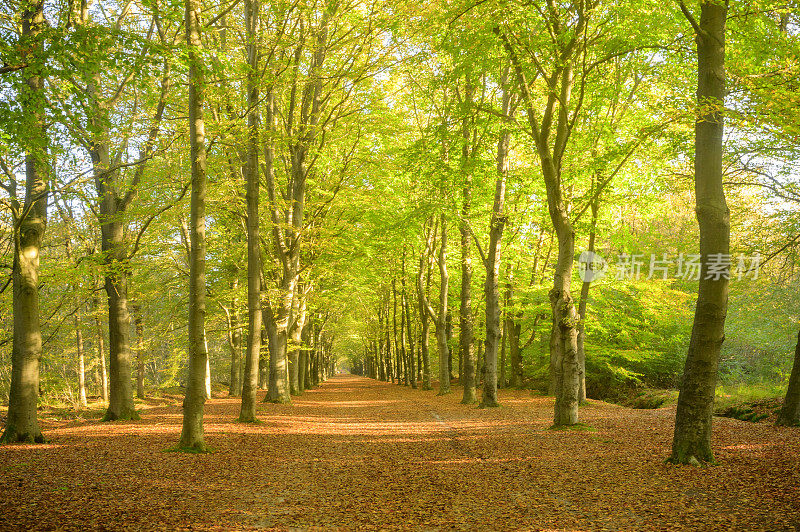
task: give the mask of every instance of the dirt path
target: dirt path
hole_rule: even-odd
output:
[[[715,420],[715,449],[721,465],[703,469],[666,465],[674,414],[672,410],[638,411],[598,402],[582,409],[582,417],[595,431],[549,431],[553,400],[523,391],[501,392],[502,408],[487,410],[459,405],[460,391],[445,397],[353,376],[340,376],[294,400],[294,406],[259,405],[260,425],[242,425],[231,422],[238,412],[238,399],[213,399],[206,405],[206,441],[217,450],[213,455],[190,455],[162,452],[178,440],[181,410],[174,403],[150,408],[139,422],[106,424],[84,421],[47,425],[48,445],[0,447],[0,529],[308,529],[536,530],[545,529],[588,530],[795,530],[800,529],[800,431],[726,419]]]

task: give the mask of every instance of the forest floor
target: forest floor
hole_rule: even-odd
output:
[[[193,455],[164,451],[177,442],[182,422],[178,397],[148,400],[140,421],[108,423],[91,420],[42,420],[48,444],[0,446],[0,530],[174,529],[211,530],[245,529],[384,530],[796,530],[800,529],[800,430],[716,417],[713,438],[718,465],[701,468],[667,465],[675,407],[641,411],[594,401],[580,411],[584,430],[549,431],[554,399],[532,395],[530,391],[501,391],[502,408],[482,409],[460,405],[460,389],[447,396],[352,376],[337,376],[286,405],[260,404],[260,425],[235,424],[238,398],[213,398],[206,405],[206,442],[216,449],[213,454]]]

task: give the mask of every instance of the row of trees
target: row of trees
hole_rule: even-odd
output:
[[[213,6],[190,0],[182,6],[158,2],[54,2],[19,0],[5,16],[3,54],[3,178],[9,224],[2,234],[12,251],[12,344],[9,415],[2,441],[42,441],[36,418],[41,355],[71,341],[59,325],[70,321],[76,348],[78,396],[85,387],[84,332],[91,317],[99,374],[106,371],[101,313],[108,315],[108,420],[134,418],[133,373],[141,396],[150,362],[153,385],[169,373],[187,386],[180,448],[203,451],[202,409],[214,371],[242,398],[240,421],[255,422],[256,389],[267,388],[267,401],[286,402],[335,368],[336,353],[361,352],[353,366],[373,376],[431,388],[435,373],[430,333],[435,335],[439,393],[447,393],[457,371],[465,402],[496,407],[498,384],[523,385],[523,351],[536,345],[547,346],[546,387],[556,397],[554,424],[574,425],[587,392],[592,307],[588,280],[574,291],[576,242],[604,252],[632,244],[637,218],[653,223],[659,197],[686,198],[686,186],[677,176],[673,189],[653,178],[679,175],[693,160],[698,234],[686,204],[677,217],[689,230],[681,242],[655,227],[638,232],[659,246],[701,255],[700,287],[681,391],[672,460],[680,462],[710,461],[711,414],[728,298],[727,278],[708,275],[708,258],[731,253],[724,180],[733,196],[769,212],[769,201],[794,195],[791,164],[796,145],[790,114],[797,69],[791,58],[797,47],[796,16],[785,2],[732,9],[717,1],[665,10],[640,0],[621,3],[579,0],[565,4],[489,2],[419,5],[405,2],[315,1],[272,3],[244,0]],[[744,226],[734,250],[793,257],[793,245],[781,246]],[[725,41],[734,34],[733,85],[726,88]],[[733,133],[723,137],[723,113],[733,116]],[[786,420],[797,420],[797,401],[787,401]],[[45,264],[40,278],[40,251],[62,269]],[[722,113],[726,91],[736,93],[735,101]],[[103,289],[109,305],[102,312],[96,294]]]

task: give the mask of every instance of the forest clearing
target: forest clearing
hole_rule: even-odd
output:
[[[213,398],[205,405],[206,439],[215,452],[199,456],[165,451],[180,434],[180,412],[174,397],[149,400],[141,421],[104,424],[96,420],[47,422],[48,445],[0,446],[0,529],[149,529],[482,530],[796,530],[800,523],[800,434],[797,430],[722,418],[715,420],[713,441],[720,464],[699,470],[667,464],[675,408],[636,410],[593,400],[583,413],[588,430],[549,431],[553,399],[524,391],[502,391],[502,409],[463,408],[456,394],[441,397],[356,376],[333,376],[328,382],[296,399],[293,406],[263,403],[258,407],[259,425],[235,423],[238,407],[235,398]]]

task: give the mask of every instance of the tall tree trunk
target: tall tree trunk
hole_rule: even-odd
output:
[[[695,28],[698,60],[698,77],[697,100],[699,114],[695,126],[695,180],[696,210],[700,233],[699,249],[702,262],[697,302],[692,331],[677,407],[674,436],[670,461],[677,463],[697,463],[714,461],[711,446],[711,431],[714,399],[720,349],[724,339],[724,325],[727,311],[728,293],[728,274],[717,276],[709,275],[709,265],[715,257],[729,257],[730,221],[723,186],[722,158],[723,152],[723,114],[725,83],[725,31],[727,3],[703,1],[699,25],[681,2],[682,10]]]
[[[429,342],[430,324],[430,316],[426,309],[427,295],[427,291],[423,286],[423,276],[427,277],[428,289],[430,285],[430,273],[431,251],[433,236],[433,232],[431,229],[425,249],[420,256],[417,278],[417,289],[421,330],[420,349],[422,361],[422,390],[428,390],[432,389],[431,383],[430,364]]]
[[[783,405],[778,415],[776,422],[777,425],[796,426],[800,423],[800,333],[798,333],[798,338],[796,346],[793,365]]]
[[[274,165],[274,146],[269,136],[264,147],[264,171],[269,199],[272,224],[272,234],[274,243],[279,252],[283,268],[279,285],[280,299],[276,315],[269,304],[265,304],[265,310],[269,316],[267,322],[268,332],[274,340],[274,349],[270,349],[269,386],[265,401],[284,404],[291,402],[289,385],[287,349],[288,327],[296,279],[292,270],[291,258],[287,256],[286,245],[282,235],[280,215],[275,184]],[[264,105],[266,118],[266,130],[271,133],[275,131],[275,96],[273,88],[269,86],[266,90]]]
[[[545,184],[549,214],[558,240],[558,257],[553,279],[553,287],[549,294],[553,318],[550,347],[555,396],[554,426],[568,426],[578,423],[578,392],[579,386],[577,354],[577,311],[569,288],[573,269],[575,232],[566,205],[561,177],[562,161],[574,123],[570,109],[572,90],[574,86],[574,64],[579,56],[591,11],[581,2],[576,7],[577,15],[575,24],[562,24],[557,9],[549,10],[558,44],[558,58],[548,76],[550,85],[543,112],[535,110],[536,101],[530,94],[525,72],[508,37],[497,27],[494,31],[499,34],[511,59],[526,109],[531,133],[534,139]]]
[[[0,443],[44,441],[38,424],[37,409],[39,386],[39,364],[42,352],[39,301],[39,256],[47,221],[48,169],[47,142],[43,94],[44,80],[36,66],[42,61],[36,56],[44,53],[40,36],[46,24],[43,13],[44,1],[34,0],[23,4],[26,8],[21,12],[22,39],[30,43],[25,59],[32,65],[25,68],[25,84],[20,88],[19,99],[23,112],[23,124],[27,129],[29,144],[25,146],[26,180],[24,206],[20,206],[16,196],[16,184],[11,184],[12,191],[14,254],[12,281],[13,335],[11,385],[9,395],[8,419]]]
[[[441,216],[441,237],[439,255],[438,259],[440,274],[440,292],[439,313],[437,318],[436,327],[437,344],[439,353],[439,377],[440,379],[438,395],[445,395],[450,393],[450,379],[452,371],[450,353],[448,343],[447,324],[449,279],[446,261],[447,232],[446,223],[446,219],[444,215]]]
[[[485,265],[486,274],[485,287],[485,299],[486,335],[484,361],[484,383],[481,407],[499,407],[497,396],[497,352],[501,334],[500,319],[499,273],[501,260],[501,242],[506,220],[504,212],[504,203],[511,133],[505,128],[500,132],[497,151],[497,174],[492,217],[490,221],[490,233],[488,253]],[[505,72],[503,83],[504,90],[503,99],[503,110],[505,115],[509,114],[510,96],[508,89],[508,71]]]
[[[258,72],[258,46],[260,1],[256,0],[245,0],[245,19],[247,39],[246,49],[248,66],[247,77],[247,157],[246,165],[247,239],[248,318],[248,331],[242,392],[242,397],[239,421],[251,423],[256,421],[255,405],[257,393],[262,327],[260,246],[259,223],[259,166],[258,161],[259,139],[259,118],[258,114],[259,92],[257,76]]]
[[[588,298],[592,277],[587,276],[582,284],[578,309],[579,320],[577,346],[578,350],[579,392],[578,399],[580,403],[584,403],[587,399],[586,392],[586,387],[585,368],[586,364],[585,349],[585,321],[587,312]],[[595,249],[596,230],[599,204],[600,199],[598,194],[591,202],[591,226],[587,251],[592,254]]]
[[[205,343],[205,297],[206,293],[205,274],[205,201],[207,181],[206,174],[206,157],[203,110],[205,81],[201,47],[201,0],[185,0],[185,21],[189,68],[189,95],[188,106],[192,185],[190,215],[190,241],[189,310],[189,371],[183,407],[183,424],[178,448],[185,451],[206,452],[207,448],[204,442],[203,418],[205,398],[205,379],[208,360]]]

